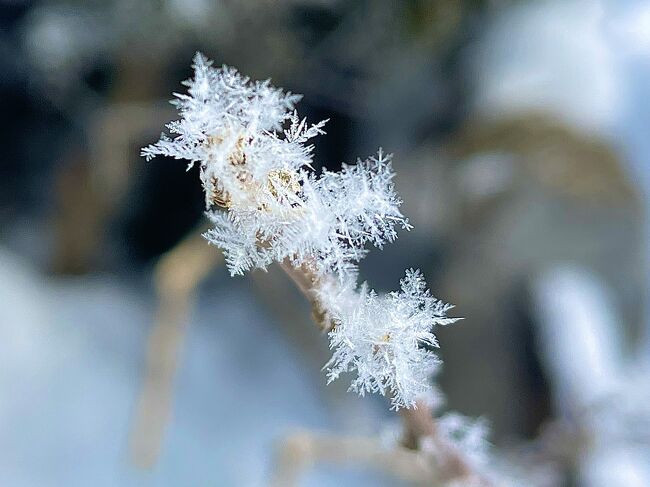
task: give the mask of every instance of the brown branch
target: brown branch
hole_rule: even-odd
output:
[[[315,272],[306,265],[298,267],[293,266],[286,258],[280,265],[284,271],[296,285],[308,300],[311,306],[313,319],[322,331],[327,332],[334,328],[334,324],[325,307],[320,300],[318,294],[318,287],[322,285],[322,281],[323,277],[318,276]]]
[[[462,453],[455,446],[439,435],[433,412],[430,407],[422,402],[418,402],[417,408],[403,409],[400,412],[404,425],[404,435],[402,442],[405,447],[412,449],[419,449],[423,441],[429,441],[432,446],[431,450],[442,477],[446,480],[459,479],[472,479],[485,487],[490,486],[491,482],[484,478],[482,474],[474,471],[474,467],[465,459]]]
[[[423,403],[419,402],[417,408],[400,410],[400,414],[404,423],[404,429],[402,443],[405,447],[414,450],[418,449],[422,438],[434,436],[436,432],[436,427],[433,418],[433,412],[429,406]]]

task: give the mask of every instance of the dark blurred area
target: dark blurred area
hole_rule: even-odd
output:
[[[444,367],[439,381],[449,409],[488,419],[497,451],[534,450],[555,465],[557,486],[648,486],[650,481],[650,437],[628,439],[637,424],[650,425],[650,407],[642,395],[650,391],[648,291],[650,152],[650,7],[644,0],[409,0],[399,1],[285,0],[190,0],[34,1],[6,0],[0,3],[0,86],[2,149],[0,184],[0,485],[266,485],[273,472],[277,445],[296,428],[347,434],[378,434],[396,421],[382,397],[354,397],[343,383],[327,386],[321,368],[328,358],[327,341],[311,324],[307,304],[278,270],[230,279],[216,250],[200,239],[204,205],[196,168],[186,171],[185,162],[161,158],[148,163],[138,155],[177,114],[167,102],[190,75],[191,58],[197,50],[252,77],[304,95],[298,110],[312,122],[327,118],[326,135],[315,139],[315,167],[337,168],[382,148],[394,154],[397,187],[414,228],[382,251],[374,250],[362,264],[362,277],[381,290],[393,290],[406,267],[421,267],[435,296],[452,303],[463,321],[439,331]],[[299,485],[410,485],[371,469],[313,463]]]

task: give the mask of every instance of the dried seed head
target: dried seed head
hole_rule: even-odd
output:
[[[244,152],[244,148],[246,144],[250,139],[247,140],[244,136],[240,135],[235,143],[233,150],[228,154],[227,158],[228,162],[234,166],[244,165],[246,162],[246,156]],[[224,142],[225,138],[220,135],[211,135],[206,137],[206,141],[205,144],[209,147],[219,146]],[[212,158],[212,154],[208,156]]]
[[[228,161],[234,166],[243,165],[246,163],[246,156],[244,152],[246,141],[243,136],[239,136],[235,145],[234,149],[228,157]]]
[[[267,183],[269,192],[273,195],[273,197],[279,200],[283,199],[285,195],[293,193],[294,195],[298,195],[300,193],[301,189],[297,174],[295,172],[282,169],[277,169],[269,172],[267,176]]]
[[[240,170],[242,171],[237,172],[236,176],[237,180],[245,185],[251,184],[253,180],[253,176],[249,171],[245,170]]]
[[[230,196],[225,190],[220,180],[216,177],[212,176],[210,180],[209,198],[210,202],[221,207],[226,208],[230,207]]]
[[[206,140],[206,144],[209,146],[219,145],[223,142],[223,138],[221,136],[215,135],[209,135]]]

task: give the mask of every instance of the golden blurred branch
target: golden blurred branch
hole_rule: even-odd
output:
[[[161,258],[155,266],[154,280],[158,303],[156,317],[148,340],[145,376],[136,412],[134,427],[132,431],[131,444],[133,459],[136,465],[147,468],[154,464],[159,454],[166,426],[171,415],[174,379],[187,326],[197,287],[222,260],[222,254],[207,244],[200,234],[193,233]]]

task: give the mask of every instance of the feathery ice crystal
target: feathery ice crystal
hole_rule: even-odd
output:
[[[272,87],[269,81],[255,82],[228,67],[217,69],[200,53],[194,57],[194,78],[183,83],[188,87],[188,94],[174,94],[181,119],[166,125],[175,138],[162,135],[158,142],[143,149],[141,154],[148,160],[158,155],[188,160],[190,167],[198,162],[205,195],[207,213],[214,226],[204,236],[224,251],[228,267],[232,275],[284,261],[308,271],[319,303],[331,321],[330,344],[335,353],[327,365],[330,381],[344,372],[356,370],[358,375],[350,387],[359,393],[376,392],[390,396],[394,408],[413,406],[418,395],[428,389],[428,373],[437,360],[431,348],[437,346],[432,326],[456,321],[445,316],[448,306],[431,297],[419,271],[407,271],[401,291],[382,296],[368,290],[365,284],[356,290],[356,263],[365,256],[368,243],[380,248],[397,237],[396,227],[412,228],[399,209],[401,202],[394,189],[391,156],[382,152],[354,165],[344,165],[340,172],[324,171],[318,176],[311,167],[313,146],[307,144],[312,137],[323,133],[324,121],[311,125],[300,119],[294,108],[301,96]]]
[[[428,379],[438,364],[438,359],[432,349],[439,345],[432,331],[432,326],[453,323],[455,319],[446,317],[446,312],[451,306],[443,303],[430,296],[421,273],[412,269],[406,271],[406,277],[401,280],[401,291],[380,295],[367,289],[367,285],[363,284],[352,302],[346,303],[343,307],[335,306],[333,314],[336,325],[330,333],[330,347],[334,349],[333,356],[327,365],[329,381],[335,380],[343,372],[356,369],[358,376],[351,382],[351,389],[363,396],[367,392],[376,392],[391,396],[394,408],[415,406],[415,401],[429,391]]]

